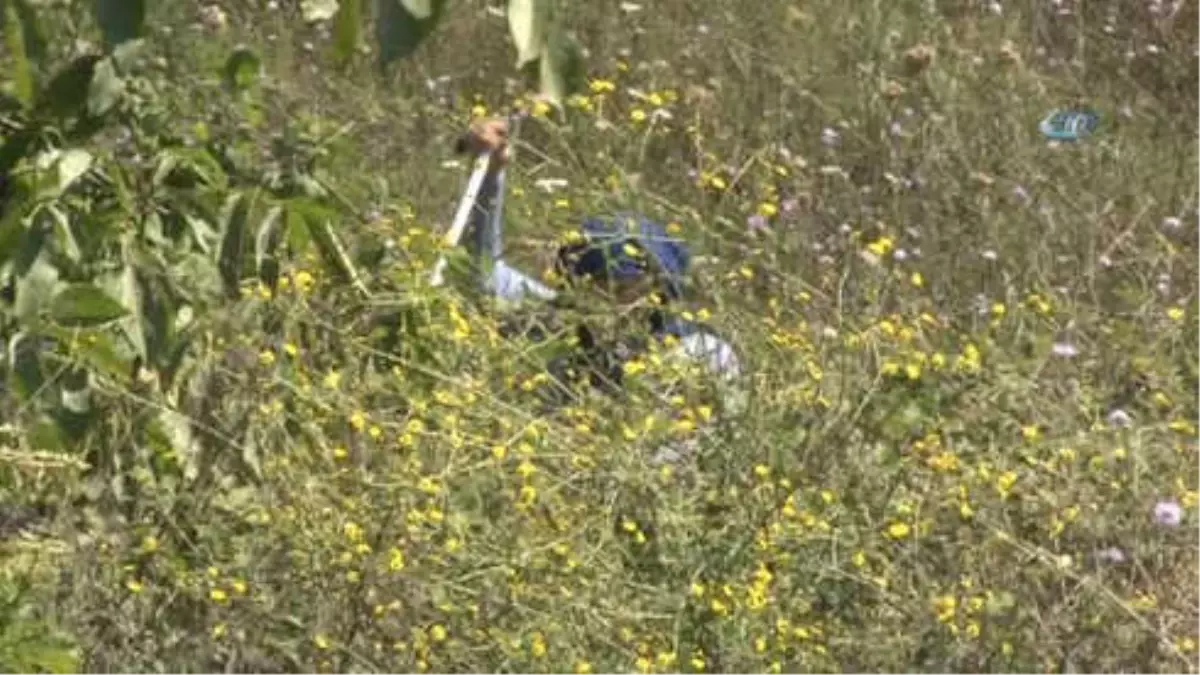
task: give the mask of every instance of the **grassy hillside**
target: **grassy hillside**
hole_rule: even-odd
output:
[[[3,357],[0,370],[0,670],[407,672],[1196,671],[1198,638],[1197,3],[954,1],[568,2],[567,22],[587,50],[588,86],[559,113],[538,107],[522,127],[510,180],[506,231],[515,260],[535,271],[562,236],[588,215],[637,208],[685,236],[700,256],[686,308],[715,326],[744,352],[751,403],[744,415],[723,416],[696,373],[672,373],[655,352],[629,368],[630,402],[597,395],[550,415],[540,407],[546,346],[498,337],[499,313],[462,284],[434,290],[425,282],[469,167],[450,147],[471,118],[529,102],[497,2],[455,0],[429,42],[387,75],[376,70],[372,43],[346,65],[333,61],[329,25],[305,26],[295,2],[152,3],[144,47],[123,66],[126,83],[104,128],[42,135],[46,146],[87,149],[91,171],[59,191],[67,164],[19,163],[20,187],[0,215]],[[88,11],[45,9],[43,78],[101,42]],[[90,322],[38,294],[58,280],[104,285],[131,316]],[[1100,128],[1079,143],[1047,143],[1037,125],[1051,110],[1081,103],[1100,112]],[[651,462],[657,447],[695,437],[696,456],[672,465]],[[12,149],[32,118],[1,110],[0,147]],[[11,96],[21,87],[10,53],[0,59],[0,83]],[[241,52],[245,88],[229,87],[227,63]],[[678,379],[675,395],[658,397],[649,382]]]

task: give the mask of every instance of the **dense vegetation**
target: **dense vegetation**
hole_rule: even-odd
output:
[[[0,0],[0,383],[0,669],[7,671],[666,671],[1197,671],[1197,3],[1117,0],[1012,3],[963,0],[558,3],[552,20],[509,32],[503,4],[491,1],[145,3]],[[595,393],[554,413],[541,408],[545,354],[557,346],[499,337],[500,311],[477,296],[458,255],[459,283],[432,289],[426,281],[467,168],[449,149],[470,118],[527,107],[510,181],[506,232],[515,258],[533,270],[584,215],[638,208],[686,237],[699,255],[686,309],[720,329],[745,355],[751,403],[743,414],[724,416],[696,373],[669,366],[654,352],[626,367],[630,401]],[[1078,143],[1048,143],[1037,127],[1047,112],[1080,103],[1101,113],[1099,129]],[[697,451],[683,462],[653,463],[655,448],[687,438]],[[400,9],[428,7],[420,22]]]

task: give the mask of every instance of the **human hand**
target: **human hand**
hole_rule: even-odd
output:
[[[503,118],[489,118],[472,122],[467,132],[458,139],[455,148],[456,152],[477,155],[487,152],[491,153],[493,169],[504,165],[508,158],[508,121]]]

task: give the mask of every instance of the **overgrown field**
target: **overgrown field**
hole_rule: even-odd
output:
[[[551,413],[540,406],[546,348],[497,334],[502,314],[464,283],[433,289],[426,282],[470,165],[450,149],[471,118],[530,104],[498,2],[456,0],[420,50],[381,75],[371,39],[348,64],[332,59],[330,26],[306,24],[289,1],[224,3],[153,2],[141,51],[123,52],[112,80],[93,62],[82,81],[66,76],[29,111],[10,103],[25,86],[11,53],[18,12],[9,11],[1,69],[0,164],[12,169],[0,209],[0,387],[0,669],[7,671],[936,672],[1196,672],[1198,635],[1197,2],[898,0],[568,2],[565,20],[587,51],[585,88],[558,111],[537,104],[522,127],[509,180],[506,234],[514,259],[536,271],[559,240],[588,215],[638,209],[686,237],[699,257],[685,309],[716,327],[743,352],[749,407],[726,415],[696,373],[671,371],[655,351],[628,366],[629,400],[598,394]],[[8,3],[39,8],[38,82],[101,47],[100,31],[83,3]],[[1100,112],[1099,129],[1078,143],[1049,143],[1037,125],[1053,109],[1080,104]],[[652,463],[656,448],[692,437],[696,455],[675,463]]]

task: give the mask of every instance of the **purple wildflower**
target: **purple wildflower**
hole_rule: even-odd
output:
[[[747,218],[747,224],[750,230],[755,231],[759,231],[768,229],[768,222],[766,217],[761,214],[756,213]]]
[[[1131,425],[1133,420],[1129,413],[1122,409],[1118,408],[1109,412],[1107,418],[1110,425],[1116,427],[1127,427]]]
[[[1124,563],[1127,559],[1125,552],[1118,547],[1112,546],[1096,552],[1096,558],[1101,562],[1115,564]]]
[[[1077,347],[1069,343],[1055,343],[1052,347],[1052,353],[1056,356],[1067,358],[1071,358],[1076,356],[1079,354]]]
[[[1159,524],[1170,527],[1175,527],[1181,524],[1183,517],[1183,511],[1179,503],[1174,500],[1164,500],[1156,503],[1153,513],[1154,521]]]

